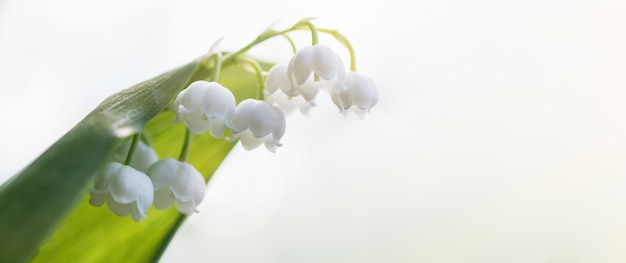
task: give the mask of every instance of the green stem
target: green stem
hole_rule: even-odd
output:
[[[222,55],[221,51],[217,53],[216,54],[216,63],[212,78],[212,81],[217,82],[218,82],[221,71],[222,65]]]
[[[292,31],[301,29],[294,26],[294,27],[284,30],[258,36],[255,40],[239,50],[233,53],[230,53],[223,57],[222,61],[224,62],[223,67],[230,66],[230,65],[235,64],[235,58],[245,53],[255,46],[267,40],[276,36],[282,35]]]
[[[257,77],[258,87],[257,92],[256,99],[261,100],[263,99],[264,94],[263,92],[265,88],[265,81],[262,68],[258,62],[254,60],[247,57],[239,57],[238,60],[245,63],[249,65],[253,68],[255,72]]]
[[[319,42],[318,31],[314,24],[311,22],[307,20],[300,22],[302,23],[308,27],[311,32],[312,36],[312,46],[314,46],[318,44]]]
[[[356,71],[356,61],[354,49],[348,39],[342,34],[337,31],[339,30],[334,30],[319,28],[318,30],[321,32],[326,33],[331,35],[347,48],[349,52],[350,56],[350,70],[352,71]]]
[[[257,37],[257,38],[247,45],[239,50],[233,53],[228,54],[223,58],[224,66],[229,66],[236,63],[235,58],[245,53],[255,46],[267,40],[277,36],[284,35],[292,31],[299,30],[310,30],[312,33],[312,41],[313,45],[318,44],[318,35],[316,27],[309,21],[305,19],[300,21],[290,28],[282,31],[275,31],[265,32]],[[295,44],[291,46],[295,48]]]
[[[129,149],[127,157],[124,164],[128,166],[131,162],[137,147],[137,145],[140,139],[141,133],[140,131],[139,133],[135,134],[132,139],[131,145]]]
[[[186,162],[188,155],[191,142],[191,133],[189,129],[188,128],[184,129],[186,130],[185,137],[182,149],[180,154],[178,160],[182,162]]]
[[[288,41],[292,49],[292,51],[294,54],[298,51],[297,50],[295,43],[292,38],[287,35],[288,34],[283,34],[282,36]]]

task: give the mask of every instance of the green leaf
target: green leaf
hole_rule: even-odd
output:
[[[117,217],[105,207],[94,208],[88,204],[88,191],[97,170],[109,160],[112,152],[122,139],[143,129],[151,136],[153,146],[161,158],[178,157],[184,137],[184,124],[172,124],[175,114],[164,109],[172,100],[190,81],[204,78],[210,75],[210,69],[197,60],[109,97],[35,161],[0,187],[0,262],[148,262],[158,260],[173,235],[185,218],[174,209],[161,211],[149,209],[148,218],[137,224],[128,217]],[[194,165],[208,180],[235,143],[213,138],[208,134],[193,137],[188,161]],[[255,96],[257,87],[255,75],[240,67],[235,66],[222,70],[220,82],[232,90],[238,101]]]

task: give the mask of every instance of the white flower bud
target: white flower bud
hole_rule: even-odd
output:
[[[148,174],[152,180],[154,187],[154,204],[157,209],[165,209],[175,204],[177,208],[181,213],[190,214],[194,212],[198,212],[197,207],[204,199],[206,185],[203,177],[191,164],[170,158],[166,158],[157,162],[150,167]]]
[[[291,88],[291,83],[288,78],[287,71],[288,66],[286,63],[276,64],[269,72],[266,81],[264,93],[264,101],[281,109],[286,116],[294,112],[297,107],[300,112],[306,114],[312,105],[300,96],[291,97],[283,92],[275,92],[278,90],[287,90]]]
[[[346,90],[344,83],[345,67],[340,57],[326,45],[316,45],[302,48],[292,58],[289,63],[287,73],[289,79],[291,83],[291,87],[283,90],[287,95],[292,96],[302,95],[308,101],[312,101],[320,89],[333,93],[339,90]]]
[[[230,124],[233,134],[233,140],[241,137],[244,148],[249,149],[256,148],[263,141],[269,151],[275,152],[275,146],[281,146],[280,140],[284,134],[286,126],[286,121],[283,112],[278,108],[262,101],[251,99],[247,99],[239,103],[236,109]],[[245,130],[250,134],[244,134]]]
[[[372,79],[362,74],[354,72],[347,72],[345,78],[345,82],[347,90],[337,92],[331,95],[333,101],[340,111],[346,114],[350,111],[361,117],[365,112],[369,112],[370,109],[378,103],[378,91],[376,85]],[[356,106],[356,109],[352,106]]]
[[[92,206],[100,207],[106,202],[109,209],[119,216],[125,216],[130,214],[134,221],[139,222],[143,218],[147,217],[145,213],[152,203],[153,199],[153,186],[149,177],[143,173],[129,166],[115,162],[111,162],[101,171],[96,176],[94,186],[90,191],[91,195],[89,202]]]
[[[140,171],[145,173],[152,164],[158,161],[158,157],[155,151],[150,147],[141,141],[140,140],[137,144],[134,154],[129,165],[134,168]],[[118,148],[114,155],[113,159],[117,162],[124,163],[127,158],[132,142],[132,140],[127,140]]]
[[[236,106],[236,102],[234,96],[231,91],[216,82],[209,82],[200,80],[194,82],[184,90],[179,93],[174,103],[177,114],[175,122],[179,122],[183,120],[191,132],[197,134],[205,132],[207,128],[213,137],[222,138],[228,123],[234,112]]]

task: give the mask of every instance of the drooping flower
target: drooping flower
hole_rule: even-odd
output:
[[[157,209],[165,209],[175,204],[178,210],[185,214],[190,214],[194,212],[198,212],[197,207],[204,198],[206,185],[203,177],[191,164],[170,158],[166,158],[157,162],[150,167],[148,174],[152,180],[154,187],[154,204]]]
[[[204,132],[208,129],[211,135],[217,138],[222,137],[230,119],[234,112],[236,105],[235,98],[231,91],[216,82],[209,82],[200,80],[192,83],[184,90],[179,93],[174,103],[177,114],[175,122],[179,122],[184,120],[186,125],[192,133],[200,134]]]
[[[286,116],[294,112],[296,108],[302,113],[306,114],[311,107],[311,104],[307,102],[304,98],[299,96],[293,97],[288,95],[283,91],[291,89],[291,83],[288,77],[287,71],[288,69],[288,64],[284,63],[273,65],[269,72],[266,80],[264,94],[264,101],[281,109]],[[280,89],[284,92],[276,92]]]
[[[289,63],[287,72],[291,85],[288,89],[282,89],[286,94],[293,97],[294,96],[302,95],[307,101],[312,102],[320,89],[333,93],[339,90],[345,90],[344,80],[345,68],[341,58],[329,47],[325,45],[316,45],[302,48],[293,56]]]
[[[130,215],[134,221],[139,222],[143,218],[147,217],[145,213],[152,203],[153,199],[153,186],[149,177],[145,174],[135,169],[130,166],[115,162],[111,162],[100,172],[96,176],[93,189],[90,189],[91,196],[89,203],[94,206],[99,207],[106,203],[109,209],[119,216],[123,216]]]
[[[145,173],[152,164],[158,161],[158,157],[155,151],[150,147],[143,142],[139,141],[136,147],[133,158],[131,159],[130,166],[140,171]],[[121,145],[117,150],[114,155],[114,161],[124,163],[127,158],[132,142],[130,139]]]
[[[265,144],[266,148],[272,152],[275,152],[277,146],[281,146],[280,140],[284,134],[286,127],[286,121],[283,112],[278,108],[263,101],[251,99],[247,99],[239,103],[236,109],[230,124],[233,134],[232,140],[240,138],[244,149],[252,149],[258,147],[261,143]]]
[[[378,92],[377,87],[373,80],[366,75],[354,72],[347,72],[345,78],[345,84],[347,89],[343,91],[339,91],[331,95],[332,100],[339,109],[339,110],[345,114],[352,112],[361,117],[378,103]]]

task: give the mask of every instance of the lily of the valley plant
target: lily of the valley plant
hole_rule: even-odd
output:
[[[237,141],[248,151],[262,146],[274,154],[284,144],[283,136],[288,130],[287,116],[295,112],[308,113],[321,98],[332,101],[343,115],[354,114],[361,118],[378,102],[378,90],[373,80],[361,73],[356,72],[355,53],[349,40],[337,31],[316,27],[310,19],[304,19],[285,29],[268,29],[247,45],[234,52],[222,52],[220,40],[211,46],[208,53],[185,65],[115,94],[108,98],[35,161],[0,187],[0,262],[157,262],[184,219],[197,212],[206,195],[206,183]],[[286,61],[261,61],[248,55],[248,51],[271,38],[284,38],[292,47],[284,51],[293,56]],[[300,46],[292,39],[292,32],[310,31],[311,43]],[[328,43],[320,43],[319,34],[327,34],[346,48],[334,51]],[[340,54],[349,54],[350,62],[344,62]]]
[[[375,83],[368,76],[355,72],[354,53],[351,46],[343,36],[339,38],[348,49],[352,60],[351,70],[346,69],[339,55],[327,45],[318,43],[318,31],[339,34],[335,31],[319,30],[307,19],[301,21],[293,27],[282,32],[266,32],[252,44],[241,50],[223,57],[220,48],[221,40],[212,45],[210,58],[215,61],[215,73],[210,80],[197,80],[179,93],[174,102],[175,123],[184,122],[188,130],[187,136],[208,132],[216,138],[223,138],[226,130],[230,129],[231,135],[226,140],[238,139],[246,150],[254,149],[263,143],[270,152],[276,152],[276,147],[282,146],[281,139],[286,130],[286,113],[291,113],[293,107],[290,103],[306,103],[301,107],[313,106],[320,90],[326,92],[342,113],[353,112],[360,116],[367,112],[378,102],[378,92]],[[142,143],[138,143],[139,137],[135,136],[131,145],[136,147],[137,151],[128,150],[129,142],[121,147],[128,154],[124,164],[110,165],[97,175],[90,204],[99,206],[106,202],[110,210],[121,216],[130,214],[137,223],[146,216],[147,204],[154,200],[156,209],[165,209],[174,204],[180,212],[187,214],[198,212],[197,207],[204,198],[205,183],[200,174],[193,166],[185,162],[187,152],[182,152],[179,160],[167,159],[157,161],[153,153]],[[254,59],[239,57],[255,45],[273,36],[286,36],[290,32],[304,27],[312,32],[312,45],[298,49],[289,62],[277,64],[265,73]],[[247,64],[255,71],[259,78],[257,98],[244,99],[237,106],[234,94],[219,82],[219,72],[229,60]],[[183,151],[189,149],[190,140],[186,139]],[[301,102],[295,99],[302,96]]]

